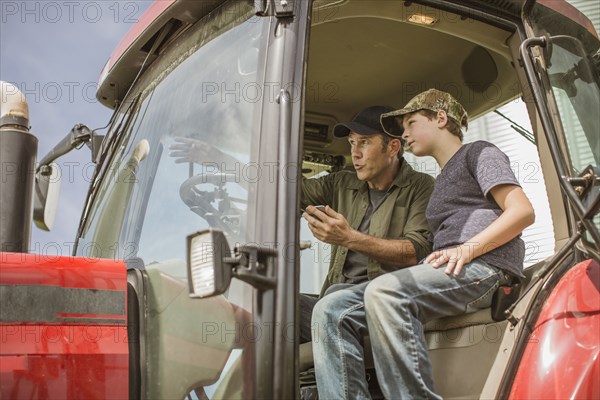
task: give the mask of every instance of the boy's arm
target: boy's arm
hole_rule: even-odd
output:
[[[428,256],[425,261],[432,264],[436,268],[446,264],[445,273],[459,275],[463,266],[478,257],[508,242],[522,232],[525,228],[533,223],[535,219],[534,211],[527,197],[520,186],[509,184],[501,184],[491,189],[490,193],[503,212],[494,222],[461,246],[435,251]]]

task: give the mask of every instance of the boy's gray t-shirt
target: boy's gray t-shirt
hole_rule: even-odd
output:
[[[436,179],[435,187],[429,202],[426,213],[433,237],[433,250],[437,250],[461,245],[467,242],[497,219],[503,211],[492,198],[490,189],[502,184],[511,184],[520,186],[510,166],[510,162],[507,156],[493,144],[483,141],[477,141],[462,146],[448,162]],[[525,250],[524,242],[519,235],[507,243],[479,257],[489,264],[506,271],[515,276],[523,277],[523,265]]]

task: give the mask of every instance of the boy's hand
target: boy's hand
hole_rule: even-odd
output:
[[[454,273],[455,277],[459,275],[464,265],[470,263],[475,258],[472,246],[471,246],[465,244],[460,246],[435,251],[425,258],[425,262],[430,263],[434,268],[438,268],[444,265],[446,265],[444,272],[448,275]]]

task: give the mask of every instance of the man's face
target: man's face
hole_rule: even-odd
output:
[[[414,155],[419,156],[432,155],[432,146],[434,143],[438,126],[437,120],[430,120],[425,116],[418,112],[413,113],[404,115],[402,119],[402,125],[404,129],[402,136],[406,144],[411,150]]]
[[[395,156],[390,154],[390,145],[384,149],[382,136],[378,134],[368,135],[361,135],[352,131],[348,138],[351,148],[351,153],[353,165],[356,171],[359,180],[364,181],[377,183],[379,179],[383,176],[385,171],[389,168]]]

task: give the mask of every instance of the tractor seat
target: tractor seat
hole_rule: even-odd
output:
[[[441,318],[430,321],[424,325],[424,329],[426,336],[430,336],[434,332],[442,332],[457,329],[466,328],[471,326],[486,325],[496,323],[492,318],[491,308],[484,308],[471,313],[463,314]],[[312,347],[312,341],[299,345],[299,371],[305,371],[314,366]],[[543,271],[549,260],[543,260],[533,265],[524,270],[525,278],[522,282],[522,291]],[[368,369],[373,367],[373,360],[369,337],[365,337],[364,342],[365,352],[364,356],[365,360],[365,367]]]
[[[495,323],[491,316],[491,308],[484,308],[471,313],[436,319],[429,322],[424,325],[425,332],[444,331],[478,325],[485,325]],[[305,371],[314,366],[312,347],[312,341],[299,345],[299,371]],[[364,342],[365,352],[364,356],[365,362],[365,367],[368,369],[374,367],[369,337],[365,337]]]

